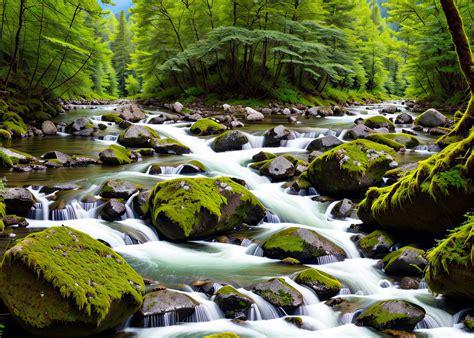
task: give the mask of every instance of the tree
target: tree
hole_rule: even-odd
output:
[[[135,95],[139,93],[140,89],[139,81],[132,75],[128,75],[125,81],[125,88],[128,95],[131,96]]]
[[[130,74],[128,67],[130,63],[132,50],[133,50],[132,41],[132,34],[130,30],[128,22],[125,16],[125,12],[121,11],[117,29],[114,37],[111,46],[113,53],[113,65],[116,71],[118,82],[118,90],[120,94],[125,95],[125,81],[126,77]]]
[[[469,40],[464,29],[464,24],[458,9],[453,0],[441,0],[442,7],[447,19],[449,29],[456,52],[458,56],[460,67],[469,86],[471,98],[464,114],[453,130],[450,135],[465,135],[470,131],[474,123],[474,66],[473,57]]]

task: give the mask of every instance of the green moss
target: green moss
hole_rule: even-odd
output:
[[[130,150],[121,146],[117,145],[113,144],[115,145],[110,145],[107,149],[107,150],[111,150],[114,154],[117,160],[120,165],[124,164],[128,164],[132,163],[131,156],[132,155]]]
[[[366,139],[382,144],[386,145],[398,151],[399,150],[406,147],[409,148],[414,148],[420,144],[419,140],[414,136],[406,134],[400,133],[395,134],[374,134],[368,135]]]
[[[342,289],[342,284],[335,278],[329,274],[319,270],[312,268],[301,271],[296,277],[295,281],[300,284],[308,285],[317,284],[323,285],[328,288],[337,289]]]
[[[14,163],[15,165],[14,160],[14,159],[9,156],[3,152],[1,150],[0,152],[0,167],[4,167],[9,168],[13,167]]]
[[[304,242],[301,238],[294,236],[294,235],[298,228],[289,228],[274,234],[268,239],[265,241],[264,248],[267,250],[276,249],[280,249],[287,252],[302,252],[304,248]]]
[[[226,127],[209,118],[202,118],[194,123],[190,128],[190,132],[197,135],[206,135],[220,133],[226,130]]]
[[[307,170],[300,174],[300,175],[297,180],[297,184],[300,189],[309,189],[312,185],[310,179],[309,181],[308,172]]]
[[[124,120],[118,115],[117,114],[109,113],[110,114],[105,114],[101,116],[102,121],[111,122],[117,123],[118,124]]]
[[[161,138],[160,137],[158,133],[150,127],[145,126],[142,128],[145,128],[149,134],[148,135],[140,134],[137,135],[137,138],[143,137],[144,138],[148,138],[146,139],[152,138],[157,140]],[[120,134],[118,140],[119,143],[123,143],[125,135],[130,128],[134,127],[134,125],[131,125]]]
[[[425,279],[429,287],[433,292],[452,297],[474,299],[474,294],[472,290],[472,284],[474,281],[474,215],[470,214],[465,224],[460,227],[453,230],[446,239],[440,241],[436,247],[429,251],[427,257],[428,263],[425,272]]]
[[[2,114],[0,122],[0,128],[6,130],[12,134],[13,135],[20,136],[25,134],[28,132],[27,127],[22,118],[17,114],[13,112],[6,112]]]
[[[10,132],[9,131],[4,129],[0,129],[0,139],[11,139],[11,135],[12,136]]]
[[[280,288],[277,292],[275,292],[269,289],[265,290],[257,290],[256,293],[269,302],[273,304],[277,304],[282,307],[292,307],[294,302],[294,298],[291,293],[287,292]],[[299,294],[299,292],[285,281],[283,278],[274,278],[269,280],[270,283],[274,280],[277,280],[287,288],[291,290],[296,294]]]
[[[474,153],[472,149],[474,142],[474,131],[469,136],[460,142],[449,145],[438,154],[432,156],[424,161],[420,161],[417,168],[404,176],[396,183],[390,186],[382,188],[372,188],[368,191],[367,196],[359,205],[359,216],[365,223],[385,225],[393,224],[400,225],[403,219],[395,223],[391,213],[401,209],[403,214],[409,208],[415,208],[414,200],[420,201],[425,207],[438,209],[437,201],[449,199],[450,194],[466,195],[465,199],[474,192]],[[457,207],[461,207],[463,201],[457,201]],[[458,217],[462,217],[467,210],[463,210]],[[433,227],[435,225],[423,224],[424,228],[429,226]],[[445,205],[438,207],[445,209]],[[414,209],[412,213],[418,213]],[[453,223],[448,221],[448,225]]]
[[[418,258],[422,261],[424,254],[425,256],[425,251],[414,247],[409,246],[405,246],[396,251],[392,252],[386,256],[385,256],[383,260],[384,264],[384,268],[385,270],[389,270],[390,269],[390,265],[397,261],[404,253],[407,250],[414,251],[418,253],[419,254]],[[422,270],[417,265],[413,264],[409,265],[418,272],[422,272]]]
[[[393,130],[395,129],[395,125],[389,120],[385,117],[381,115],[376,115],[378,116],[373,116],[368,118],[364,120],[364,124],[368,127],[374,129],[384,127],[390,129],[388,130]]]
[[[27,117],[29,121],[33,121],[32,120],[39,122],[42,122],[47,120],[51,120],[52,116],[49,114],[45,112],[39,111],[35,111],[37,112],[32,112],[28,113]]]
[[[393,239],[391,237],[387,232],[381,230],[377,230],[362,238],[358,243],[359,245],[362,250],[369,250],[373,248],[379,244],[380,242],[380,238],[382,237],[387,245],[391,247],[394,243]]]
[[[408,313],[402,312],[388,311],[384,309],[385,306],[389,306],[389,304],[397,301],[388,300],[390,301],[386,301],[378,302],[363,312],[358,319],[359,320],[363,318],[364,320],[368,321],[368,325],[373,327],[379,330],[382,330],[390,327],[391,323],[396,322],[400,320],[410,320]],[[415,326],[418,320],[412,324]]]
[[[232,332],[223,332],[221,333],[217,333],[209,335],[204,336],[204,338],[238,338],[240,337],[236,334]]]
[[[50,228],[41,232],[32,234],[17,242],[15,246],[6,252],[2,264],[2,272],[0,276],[0,292],[4,301],[12,312],[30,327],[41,329],[51,325],[61,317],[66,322],[74,323],[79,313],[71,312],[57,313],[58,309],[51,307],[51,305],[59,305],[61,311],[66,304],[75,309],[85,316],[95,318],[97,327],[104,320],[113,306],[112,301],[130,297],[130,306],[136,308],[141,305],[144,286],[142,278],[128,265],[124,259],[107,246],[79,231],[64,226]],[[31,283],[32,291],[43,281],[52,287],[44,289],[46,293],[44,301],[40,301],[39,294],[30,294],[28,290],[16,288],[7,281],[33,273],[38,279],[40,283]],[[33,299],[38,299],[37,307],[27,306]],[[14,273],[8,270],[15,269]],[[31,275],[27,280],[31,280]]]
[[[227,229],[240,225],[241,222],[252,216],[248,212],[254,207],[258,207],[264,210],[263,206],[255,196],[242,186],[227,177],[221,177],[217,178],[180,178],[158,183],[155,187],[150,196],[149,202],[150,210],[154,224],[160,223],[158,220],[161,214],[180,227],[186,237],[190,235],[195,227],[200,227],[203,221],[202,217],[207,213],[218,220],[217,232],[221,229]],[[245,204],[247,207],[240,208],[229,217],[225,219],[221,219],[223,207],[228,204],[228,200],[222,192],[224,188],[233,196],[239,196],[241,203]]]

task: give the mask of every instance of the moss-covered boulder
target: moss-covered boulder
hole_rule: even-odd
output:
[[[152,175],[169,174],[172,167],[172,173],[179,174],[196,174],[205,172],[206,170],[205,166],[200,161],[193,160],[186,162],[177,162],[154,164],[149,168],[149,174]]]
[[[7,140],[11,139],[12,135],[9,131],[4,129],[0,129],[0,140]]]
[[[253,154],[252,161],[255,162],[261,162],[272,159],[276,157],[276,155],[272,153],[262,151],[258,153],[254,155]]]
[[[383,261],[384,265],[384,269],[386,273],[391,275],[408,276],[416,276],[421,277],[424,269],[426,265],[425,253],[423,250],[408,246],[407,246],[391,253],[385,257]]]
[[[277,232],[265,241],[262,247],[264,251],[264,256],[277,259],[283,259],[289,257],[294,258],[303,263],[316,263],[319,256],[335,255],[342,258],[346,256],[345,251],[324,237],[320,235],[315,231],[303,228],[292,227],[287,229]]]
[[[14,149],[2,147],[0,145],[0,167],[9,168],[10,168],[17,164],[26,164],[31,162],[35,160],[36,159],[29,154]]]
[[[265,209],[255,196],[241,185],[226,177],[218,178],[180,178],[158,183],[152,192],[149,199],[149,207],[153,225],[166,237],[173,240],[181,240],[201,238],[229,231],[243,223],[256,224],[265,216]]]
[[[225,131],[227,128],[223,125],[209,118],[203,118],[197,121],[191,126],[190,131],[193,134],[203,136],[215,134],[219,134]]]
[[[143,304],[136,316],[135,324],[140,327],[151,327],[151,320],[159,321],[160,317],[164,325],[164,316],[167,314],[172,314],[172,317],[178,322],[183,322],[190,316],[195,313],[195,307],[200,304],[189,296],[183,293],[165,289],[156,291],[146,294],[143,298]]]
[[[235,319],[233,318],[244,316],[254,302],[251,298],[237,291],[236,289],[229,285],[220,288],[217,292],[214,300],[219,307],[224,313],[226,318]]]
[[[27,127],[22,118],[17,114],[13,112],[2,112],[0,115],[0,128],[6,131],[12,135],[17,137],[21,137],[25,136],[28,132]]]
[[[366,198],[359,204],[358,215],[365,224],[381,227],[391,232],[418,238],[422,240],[429,240],[443,236],[446,230],[454,228],[464,220],[464,214],[472,209],[474,197],[474,152],[472,151],[474,143],[474,132],[469,137],[460,142],[448,146],[438,154],[418,163],[418,168],[406,174],[393,185],[382,188],[373,188],[368,191]]]
[[[386,128],[390,131],[394,131],[395,130],[395,126],[393,122],[392,122],[384,116],[379,115],[377,116],[370,117],[364,120],[363,124],[368,127],[372,129],[382,128]]]
[[[239,131],[228,131],[219,136],[212,142],[211,147],[215,152],[220,152],[233,151],[242,150],[242,147],[249,142],[249,141],[246,135]]]
[[[147,146],[150,140],[150,139],[154,138],[159,139],[159,135],[154,130],[149,127],[137,125],[132,125],[126,129],[119,135],[118,142],[124,146],[133,147],[140,147]]]
[[[36,335],[53,336],[83,336],[95,334],[119,325],[141,307],[144,288],[143,279],[128,265],[124,259],[107,246],[79,231],[66,227],[54,227],[31,235],[19,241],[5,253],[0,271],[0,293],[3,301],[16,321],[29,331]]]
[[[430,290],[437,294],[441,294],[447,297],[473,302],[474,300],[474,258],[473,254],[474,250],[474,216],[470,216],[468,221],[462,226],[453,231],[447,238],[442,241],[432,250],[427,254],[427,265],[424,276]]]
[[[172,154],[177,155],[190,154],[191,152],[190,148],[184,145],[178,141],[170,138],[160,139],[154,138],[150,140],[150,146],[154,149],[156,153],[161,154]]]
[[[278,307],[281,307],[288,311],[291,311],[302,305],[304,301],[302,294],[296,289],[290,285],[282,278],[273,278],[269,280],[258,284],[253,288],[253,292],[259,295],[267,301],[272,304]]]
[[[338,197],[359,196],[366,192],[369,187],[376,185],[380,183],[386,171],[392,169],[398,165],[396,161],[396,153],[389,147],[371,141],[363,140],[356,140],[339,146],[325,153],[313,161],[308,168],[308,177],[312,184],[318,192]]]
[[[128,199],[134,194],[142,189],[142,186],[140,185],[118,179],[110,179],[105,182],[101,188],[99,194],[102,197],[107,198]]]
[[[356,324],[362,326],[368,326],[380,331],[391,329],[412,331],[415,327],[417,323],[421,321],[425,316],[426,312],[423,308],[415,304],[401,300],[389,300],[376,303],[361,313],[356,320]]]
[[[118,145],[110,145],[106,150],[102,151],[99,155],[100,160],[105,164],[110,165],[118,165],[129,164],[133,162],[132,156],[132,152],[126,148]]]
[[[420,142],[415,136],[407,134],[401,133],[392,133],[388,134],[371,134],[366,137],[366,139],[382,144],[386,145],[398,151],[403,148],[414,148],[418,146]]]
[[[338,294],[343,287],[339,280],[329,274],[319,270],[312,268],[301,271],[296,277],[294,281],[300,284],[305,285],[315,291],[321,301],[326,300]]]
[[[101,116],[101,120],[107,122],[112,122],[118,124],[124,120],[117,114],[111,113],[107,113],[109,114],[104,114]]]
[[[361,250],[366,257],[373,258],[377,258],[382,257],[389,253],[390,249],[394,244],[394,241],[390,234],[384,231],[377,230],[364,237],[358,241],[358,245]]]

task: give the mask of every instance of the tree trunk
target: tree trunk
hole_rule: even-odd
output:
[[[442,7],[447,19],[449,31],[450,31],[460,65],[462,71],[469,86],[471,94],[471,98],[468,107],[463,116],[452,131],[448,136],[457,136],[467,134],[474,124],[474,63],[469,41],[463,26],[463,21],[457,8],[453,0],[440,0]],[[447,138],[443,138],[439,140],[441,142]]]
[[[20,0],[20,4],[18,22],[18,26],[15,37],[15,42],[14,47],[13,54],[11,57],[9,70],[8,70],[5,81],[5,89],[8,88],[9,79],[12,71],[13,69],[16,73],[17,65],[17,56],[19,48],[20,41],[20,37],[23,26],[24,14],[26,10],[25,3],[26,5],[26,0]]]

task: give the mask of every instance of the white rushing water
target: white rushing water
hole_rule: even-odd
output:
[[[283,265],[277,260],[262,257],[263,252],[259,244],[277,231],[290,227],[299,227],[314,230],[343,249],[348,258],[341,262],[328,257],[313,266],[338,278],[346,286],[339,296],[363,308],[380,300],[403,299],[422,306],[429,315],[417,328],[417,332],[428,337],[460,337],[466,334],[456,325],[459,320],[444,309],[439,299],[430,294],[427,289],[413,290],[401,290],[378,268],[376,260],[362,258],[351,238],[353,234],[346,231],[355,220],[334,220],[328,215],[333,204],[313,202],[310,196],[289,195],[280,183],[274,183],[247,166],[253,156],[261,151],[280,153],[305,154],[308,143],[328,132],[318,128],[303,132],[294,132],[295,138],[287,142],[285,147],[273,148],[263,148],[264,137],[246,133],[249,143],[240,151],[215,153],[209,146],[213,139],[203,139],[189,134],[189,124],[155,125],[143,123],[163,136],[176,139],[190,148],[192,153],[181,158],[200,160],[206,167],[206,175],[238,177],[245,180],[248,186],[269,211],[263,223],[251,230],[251,239],[244,238],[241,245],[197,241],[188,243],[175,243],[160,241],[155,231],[133,214],[133,196],[126,201],[126,214],[120,222],[108,222],[97,219],[101,206],[96,202],[78,202],[87,194],[97,194],[101,181],[110,177],[155,182],[180,177],[182,166],[161,166],[161,175],[149,175],[150,167],[156,162],[156,158],[129,167],[125,170],[98,178],[88,190],[72,198],[65,208],[50,214],[49,209],[52,202],[36,190],[30,189],[38,200],[37,210],[31,213],[29,221],[33,228],[66,225],[82,231],[109,244],[129,262],[139,273],[164,285],[188,285],[197,280],[210,280],[222,284],[234,284],[238,291],[252,299],[254,303],[248,313],[248,321],[239,323],[224,319],[222,313],[212,299],[203,294],[184,287],[175,291],[184,292],[200,304],[192,318],[193,323],[177,323],[172,315],[154,320],[149,319],[147,326],[163,326],[155,328],[129,328],[125,331],[137,337],[152,337],[201,336],[221,332],[232,332],[247,337],[379,337],[375,331],[352,324],[355,312],[341,313],[321,302],[313,291],[294,282],[292,278],[302,267]],[[304,296],[304,304],[293,314],[302,318],[304,323],[302,328],[283,320],[284,311],[272,305],[251,291],[253,285],[268,278],[281,276]],[[352,110],[364,117],[378,114],[377,110],[368,110],[365,116],[364,108],[360,107]],[[98,142],[109,144],[117,142],[117,136],[111,135]],[[348,116],[341,118],[328,118],[329,121],[340,119],[350,121],[356,120],[357,116]],[[344,139],[346,132],[341,132],[338,137]],[[426,152],[428,148],[420,147],[420,152]]]

